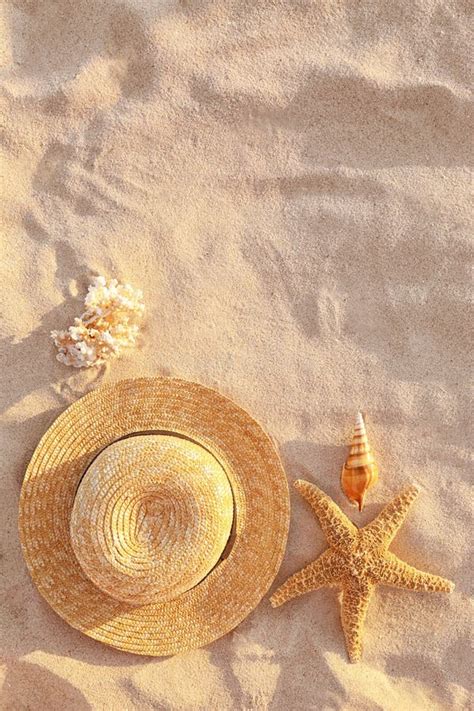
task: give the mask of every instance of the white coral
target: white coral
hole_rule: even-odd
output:
[[[52,331],[51,335],[58,350],[57,360],[77,368],[101,364],[112,358],[119,356],[123,348],[134,345],[139,331],[139,323],[144,312],[143,293],[128,284],[120,285],[116,279],[108,280],[102,276],[94,277],[84,300],[86,310],[81,317],[74,319],[74,325],[63,331]]]

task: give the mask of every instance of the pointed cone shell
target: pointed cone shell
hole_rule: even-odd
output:
[[[349,455],[343,467],[341,477],[341,485],[342,489],[350,501],[357,504],[360,512],[362,510],[365,492],[378,481],[378,469],[368,439],[364,421],[361,412],[357,415],[353,437],[350,447]]]

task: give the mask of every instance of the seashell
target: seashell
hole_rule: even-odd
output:
[[[368,440],[365,424],[361,413],[359,412],[357,416],[351,445],[349,455],[343,467],[341,475],[341,486],[343,491],[351,502],[356,503],[360,511],[362,510],[365,492],[378,481],[378,468]]]

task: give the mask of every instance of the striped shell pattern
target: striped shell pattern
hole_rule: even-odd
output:
[[[365,424],[361,412],[357,414],[353,436],[348,457],[343,467],[341,475],[341,486],[343,491],[351,502],[357,504],[360,512],[362,509],[365,495],[367,490],[377,482],[378,478],[378,468],[368,440]]]

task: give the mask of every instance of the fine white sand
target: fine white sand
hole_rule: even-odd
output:
[[[2,710],[160,709],[186,710],[269,709],[423,710],[468,708],[471,516],[472,494],[467,475],[469,406],[466,384],[469,356],[469,185],[471,108],[468,81],[468,2],[392,0],[354,1],[134,0],[8,0],[2,6],[2,105],[1,368],[1,582]],[[451,597],[379,588],[367,615],[363,663],[348,665],[340,624],[337,593],[324,588],[273,611],[267,597],[239,628],[209,647],[169,659],[139,658],[107,648],[68,627],[38,595],[23,564],[17,533],[17,502],[24,470],[41,435],[63,409],[89,389],[123,376],[173,374],[216,387],[250,411],[278,442],[290,482],[301,476],[317,483],[359,524],[367,522],[404,485],[416,480],[423,491],[391,548],[406,561],[457,582]],[[141,345],[105,371],[74,371],[55,361],[49,330],[66,327],[77,314],[91,275],[101,273],[143,288],[148,311]],[[362,408],[380,467],[380,480],[361,515],[343,498],[338,479],[356,410]],[[292,519],[287,553],[275,585],[320,553],[326,543],[307,506],[292,492]]]

